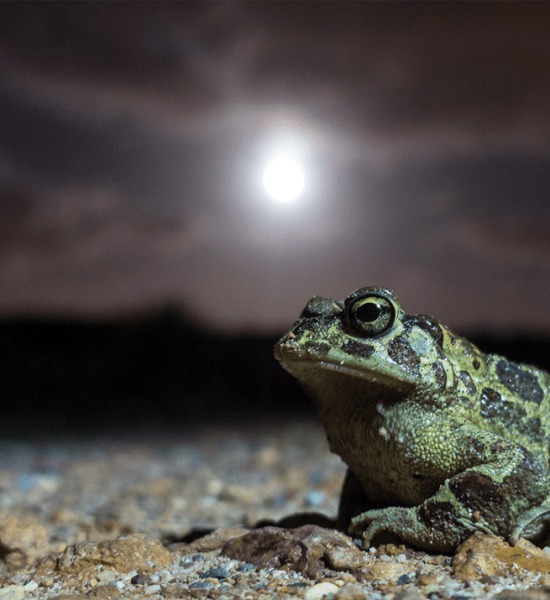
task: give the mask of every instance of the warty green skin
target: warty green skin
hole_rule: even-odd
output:
[[[349,465],[339,509],[339,523],[352,534],[361,535],[365,548],[379,534],[391,534],[417,547],[440,552],[449,552],[476,530],[497,534],[515,543],[520,536],[536,540],[544,534],[550,509],[549,446],[550,430],[550,374],[531,366],[514,363],[498,355],[486,354],[430,316],[405,314],[393,293],[382,288],[364,288],[353,293],[344,303],[324,298],[312,298],[290,331],[275,345],[275,355],[285,369],[297,378],[314,400],[322,418],[331,449]],[[372,337],[351,325],[350,308],[356,298],[371,294],[384,296],[393,306],[395,317],[390,329]]]

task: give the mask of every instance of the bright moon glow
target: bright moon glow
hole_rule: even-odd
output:
[[[263,175],[263,184],[266,191],[271,198],[280,202],[292,202],[301,194],[304,188],[304,175],[302,170],[298,164],[294,161],[289,159],[278,159],[271,162],[266,168]]]

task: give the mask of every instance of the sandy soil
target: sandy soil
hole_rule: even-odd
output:
[[[299,513],[320,513],[334,518],[345,468],[338,457],[329,452],[321,425],[313,420],[284,420],[236,425],[195,426],[186,430],[138,431],[89,436],[36,437],[28,440],[4,440],[0,445],[0,600],[27,598],[179,598],[196,597],[229,598],[247,597],[364,598],[419,598],[546,597],[549,581],[543,557],[536,568],[526,565],[514,570],[514,561],[495,572],[486,571],[465,581],[450,557],[434,556],[403,547],[380,547],[356,554],[358,547],[344,548],[340,563],[305,568],[290,560],[276,567],[230,557],[224,547],[227,540],[238,537],[262,521],[274,522]],[[312,544],[329,546],[334,542],[322,532]],[[216,531],[208,537],[200,536],[210,530]]]

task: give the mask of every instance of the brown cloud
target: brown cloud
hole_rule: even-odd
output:
[[[461,325],[476,322],[511,328],[526,325],[512,308],[528,295],[535,327],[550,328],[543,291],[548,289],[548,152],[550,104],[550,5],[543,3],[377,2],[17,3],[0,3],[0,112],[0,284],[7,291],[0,300],[0,310],[122,310],[172,298],[183,299],[213,322],[232,327],[284,326],[313,292],[341,297],[360,285],[379,283],[396,288],[414,310],[433,312]],[[303,146],[310,185],[302,206],[284,216],[264,204],[255,177],[277,136],[292,139],[293,147]]]
[[[550,6],[543,3],[446,3],[431,2],[307,3],[141,3],[128,7],[115,3],[26,3],[24,10],[15,3],[3,3],[0,30],[0,47],[11,85],[51,100],[58,105],[89,112],[126,110],[146,118],[163,120],[185,130],[195,124],[203,132],[207,120],[234,114],[227,108],[239,102],[265,106],[286,102],[305,112],[312,121],[381,143],[425,142],[426,146],[454,137],[454,144],[504,142],[502,132],[519,144],[547,147],[550,108],[550,47],[547,42]]]

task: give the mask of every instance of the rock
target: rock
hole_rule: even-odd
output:
[[[470,581],[503,576],[507,577],[520,575],[524,569],[532,572],[545,573],[550,573],[550,558],[545,552],[526,540],[520,539],[515,547],[505,542],[502,538],[477,532],[460,545],[456,551],[452,564],[454,575],[462,581]]]
[[[514,590],[510,590],[508,589],[501,592],[494,596],[494,600],[548,600],[550,597],[550,593],[542,589]]]
[[[395,557],[403,555],[405,556],[410,552],[404,544],[397,545],[390,543],[378,546],[377,550],[377,554],[380,555],[395,556]]]
[[[95,588],[86,594],[85,599],[88,600],[112,600],[116,599],[120,597],[120,591],[116,586],[110,585],[103,585]]]
[[[151,578],[148,574],[139,573],[131,578],[130,582],[134,585],[149,585],[151,582]]]
[[[363,554],[348,536],[334,530],[322,528],[314,525],[307,525],[294,529],[286,529],[275,527],[266,527],[254,530],[242,536],[228,540],[220,552],[227,557],[251,563],[264,568],[270,567],[277,568],[286,567],[300,572],[307,576],[315,579],[327,570],[357,570],[363,565]]]
[[[418,590],[414,588],[410,589],[404,590],[397,593],[393,596],[393,600],[424,600],[425,596]]]
[[[201,581],[199,582],[194,582],[189,585],[190,590],[191,589],[207,589],[211,588],[213,584],[211,582]]]
[[[9,567],[19,568],[45,555],[50,549],[47,530],[32,515],[6,515],[0,521],[0,557]]]
[[[256,570],[257,566],[251,563],[244,563],[237,567],[237,572],[248,573]]]
[[[339,587],[330,582],[321,582],[308,589],[305,594],[304,597],[305,600],[319,600],[331,594],[333,595],[339,591]]]
[[[220,579],[226,579],[230,577],[229,573],[225,568],[215,567],[211,569],[200,575],[200,578],[205,579],[209,578]]]
[[[435,594],[444,587],[444,574],[438,571],[432,571],[434,572],[419,573],[416,579],[416,586],[420,588],[425,596],[428,597],[432,594]]]
[[[227,541],[233,538],[241,536],[249,532],[249,529],[237,527],[233,528],[221,528],[207,534],[188,544],[175,543],[170,545],[171,550],[187,555],[204,552],[208,552],[222,548]]]
[[[311,507],[316,507],[324,503],[326,499],[326,493],[321,490],[312,490],[306,493],[305,502],[306,506]]]
[[[0,590],[0,600],[22,600],[25,596],[25,590],[24,586],[18,585],[11,585]]]
[[[392,581],[396,584],[400,585],[397,580],[403,576],[411,574],[411,567],[407,563],[403,563],[390,561],[386,562],[379,561],[370,564],[362,570],[365,577],[361,578],[371,582],[388,581]]]
[[[147,586],[143,592],[144,596],[149,596],[155,594],[159,594],[161,591],[161,586],[158,584],[154,584]]]
[[[364,588],[356,584],[347,584],[340,588],[335,597],[338,600],[364,600],[368,597],[365,592]]]
[[[85,577],[91,570],[95,570],[100,565],[121,573],[136,571],[143,573],[150,573],[172,562],[172,555],[159,541],[150,539],[141,533],[98,543],[85,542],[69,546],[63,551],[49,555],[37,563],[37,575],[44,575],[50,572],[56,572],[66,576],[80,575]]]

